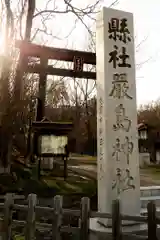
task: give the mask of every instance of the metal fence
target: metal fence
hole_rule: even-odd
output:
[[[75,234],[78,236],[78,239],[87,240],[89,239],[90,230],[89,229],[89,222],[90,218],[103,218],[112,219],[112,240],[118,240],[122,239],[123,232],[122,231],[122,220],[133,221],[139,223],[147,223],[148,240],[153,240],[157,239],[157,225],[160,224],[160,219],[156,215],[156,205],[152,202],[148,203],[147,210],[147,216],[132,216],[122,215],[120,212],[120,205],[118,200],[113,201],[112,208],[112,214],[95,212],[90,210],[90,199],[86,197],[82,198],[80,208],[79,210],[69,209],[63,208],[63,197],[58,195],[54,197],[53,202],[53,207],[42,207],[37,204],[37,197],[34,193],[29,195],[27,201],[23,204],[16,204],[15,199],[21,197],[17,197],[13,194],[8,194],[4,196],[4,202],[0,204],[0,208],[3,209],[3,218],[1,219],[0,230],[1,235],[3,240],[7,240],[12,239],[12,229],[13,225],[21,226],[25,226],[25,232],[24,236],[26,240],[36,239],[35,238],[36,229],[41,228],[50,229],[52,233],[52,239],[57,240],[61,240],[61,234],[64,232]],[[75,216],[79,218],[79,223],[77,227],[73,227],[69,225],[65,227],[62,223],[63,216],[67,216]],[[50,213],[52,217],[52,224],[39,222],[36,221],[36,214],[40,212],[44,215],[47,215],[47,213]],[[13,219],[13,212],[16,211],[25,211],[27,216],[25,221]]]

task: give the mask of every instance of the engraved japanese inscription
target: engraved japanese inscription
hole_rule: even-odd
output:
[[[122,47],[121,52],[122,53],[118,54],[119,50],[117,46],[118,45],[114,45],[114,47],[113,51],[110,52],[109,55],[110,56],[109,63],[113,63],[113,68],[115,68],[116,70],[117,66],[120,67],[127,68],[131,68],[131,63],[130,65],[129,60],[130,56],[127,54],[127,50],[126,47]]]
[[[115,107],[114,112],[115,118],[115,122],[113,122],[113,131],[118,134],[115,138],[113,145],[112,155],[112,159],[115,160],[116,176],[115,180],[113,181],[112,188],[117,190],[117,195],[129,189],[134,189],[135,187],[133,183],[134,180],[130,173],[130,171],[128,168],[130,164],[130,160],[134,149],[134,144],[132,141],[132,136],[130,136],[130,131],[132,127],[132,121],[128,114],[127,101],[133,100],[133,96],[131,94],[131,87],[129,83],[129,78],[128,71],[126,74],[125,70],[132,68],[131,62],[130,55],[128,51],[128,46],[132,41],[127,18],[111,18],[108,24],[108,35],[109,41],[112,41],[113,43],[111,50],[108,54],[108,62],[113,70],[113,79],[111,89],[109,89],[109,97],[113,98],[113,101],[115,101]],[[123,163],[123,169],[120,169],[117,165],[121,164],[121,160]],[[117,105],[117,100],[120,102]]]
[[[97,81],[97,112],[97,153],[98,159],[97,157],[98,205],[98,211],[112,213],[112,200],[119,199],[121,210],[121,215],[136,216],[140,214],[140,187],[139,164],[138,142],[137,125],[136,90],[135,77],[135,62],[133,18],[133,14],[127,12],[111,9],[106,9],[105,6],[98,16],[96,27],[96,63],[97,67],[96,71]],[[104,225],[107,229],[112,226],[112,221],[98,218],[98,221]],[[125,228],[130,227],[127,220],[125,222]],[[94,227],[99,227],[94,222]]]
[[[108,23],[109,31],[108,29],[109,37],[109,38],[114,40],[115,41],[119,40],[123,42],[124,43],[131,42],[131,38],[129,29],[128,28],[127,19],[125,18],[120,19],[116,18],[111,18],[110,22]]]
[[[129,84],[127,78],[127,74],[125,73],[119,74],[117,73],[113,75],[112,88],[109,94],[109,96],[120,99],[126,98],[129,99],[133,99],[133,97],[128,93],[129,89]]]
[[[122,151],[120,140],[118,137],[116,140],[116,142],[113,146],[112,158],[113,157],[114,157],[116,161],[120,161],[120,154]]]
[[[127,164],[129,165],[129,161],[130,155],[131,155],[133,151],[134,145],[132,141],[130,141],[128,136],[126,136],[125,139],[125,141],[122,145],[123,152],[125,156]]]
[[[99,138],[99,171],[100,169],[99,174],[99,179],[102,179],[103,177],[103,169],[104,153],[104,145],[103,130],[103,125],[102,118],[104,103],[103,105],[103,100],[100,96],[99,101],[99,130],[98,134]]]
[[[116,189],[118,197],[122,191],[123,192],[130,189],[135,189],[134,180],[130,173],[130,169],[122,170],[119,168],[117,168],[116,171],[116,178],[113,182],[112,185],[112,189],[113,189],[117,188]]]
[[[116,108],[115,110],[116,118],[116,122],[117,123],[113,124],[113,129],[116,131],[120,129],[125,130],[123,131],[129,132],[131,125],[131,120],[127,117],[125,112],[126,112],[125,108],[124,108],[123,104],[119,104]]]
[[[133,151],[134,145],[132,141],[130,141],[128,136],[126,136],[124,141],[122,144],[121,141],[118,137],[116,140],[114,146],[113,144],[113,149],[112,156],[117,162],[120,161],[121,158],[120,157],[121,155],[119,154],[123,154],[123,159],[124,157],[128,166],[129,164],[129,158]]]

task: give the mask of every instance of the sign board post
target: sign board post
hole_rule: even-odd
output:
[[[129,215],[140,215],[140,187],[139,164],[138,142],[137,121],[136,95],[135,72],[134,45],[133,20],[133,14],[112,9],[103,8],[97,19],[96,40],[97,93],[97,129],[98,151],[98,207],[100,212],[104,212],[111,213],[112,209],[112,201],[115,199],[120,199],[121,209],[121,213]]]

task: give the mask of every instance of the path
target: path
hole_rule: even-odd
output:
[[[81,157],[76,157],[69,160],[69,169],[70,169],[78,174],[89,178],[94,179],[96,180],[97,176],[97,164],[96,166],[95,161],[94,159],[94,164],[92,163],[93,161],[91,160],[87,160],[87,156],[86,159],[84,158],[81,159]],[[140,169],[140,185],[143,186],[160,185],[160,174],[158,175],[154,173],[154,172],[149,169]]]

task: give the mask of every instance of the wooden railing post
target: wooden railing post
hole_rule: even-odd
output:
[[[35,209],[37,201],[37,196],[34,194],[30,194],[28,197],[28,213],[26,227],[26,234],[25,239],[27,240],[31,240],[35,239],[35,222],[36,214]]]
[[[119,200],[114,200],[112,204],[112,239],[115,240],[121,240],[122,238],[121,229],[121,225],[120,210],[120,205]]]
[[[61,235],[60,230],[62,222],[62,211],[63,201],[63,197],[58,195],[54,197],[54,211],[53,216],[52,231],[52,236],[53,240],[59,240],[61,239]]]
[[[80,227],[80,239],[83,240],[88,240],[89,238],[89,226],[90,210],[90,199],[86,197],[84,197],[83,199],[82,197],[81,204],[81,212]]]
[[[152,202],[149,202],[147,206],[148,218],[148,240],[156,240],[157,238],[157,231],[156,216],[156,204],[155,206],[154,202],[150,201]]]
[[[14,201],[13,194],[9,193],[8,194],[7,193],[5,197],[4,210],[4,215],[3,230],[3,240],[10,240],[11,238],[11,231],[12,217],[12,213]]]

